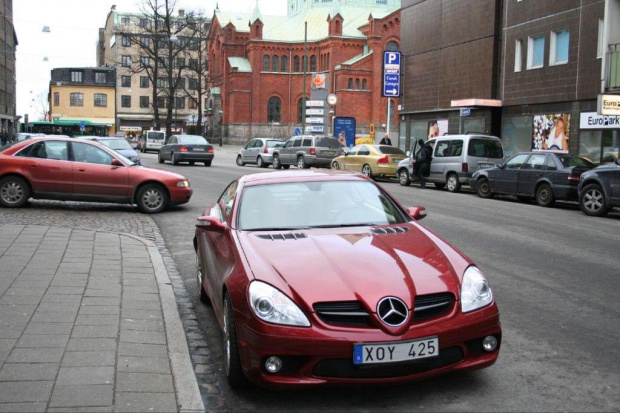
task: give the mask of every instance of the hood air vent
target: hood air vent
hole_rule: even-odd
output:
[[[283,240],[281,241],[290,240],[294,240],[307,238],[307,235],[303,233],[280,233],[276,234],[267,234],[257,235],[259,238],[264,239],[275,241],[276,240]]]
[[[376,235],[394,234],[401,233],[405,233],[409,231],[409,227],[389,227],[385,228],[376,228],[371,230],[372,233]]]

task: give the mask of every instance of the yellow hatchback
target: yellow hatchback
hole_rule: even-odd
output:
[[[407,155],[399,148],[387,145],[377,145],[362,144],[353,147],[346,153],[338,157],[334,158],[331,164],[332,169],[339,169],[359,172],[371,178],[385,177],[386,178],[396,177],[396,170],[398,163],[402,160],[407,158]]]

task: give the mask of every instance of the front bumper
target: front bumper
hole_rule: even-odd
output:
[[[186,187],[168,186],[169,191],[170,195],[170,205],[178,205],[188,203],[193,193],[193,189],[190,187]]]
[[[457,308],[458,302],[450,314],[437,320],[431,320],[415,324],[400,336],[394,336],[374,328],[356,328],[336,327],[324,324],[317,318],[311,318],[312,328],[298,328],[268,325],[257,320],[248,312],[235,311],[241,359],[246,376],[252,381],[262,386],[271,388],[325,385],[385,384],[412,381],[453,371],[478,369],[490,366],[497,360],[501,341],[501,328],[496,304],[464,315]],[[436,357],[405,362],[359,366],[353,363],[353,345],[357,343],[377,343],[413,340],[437,335],[439,342],[440,354]],[[276,356],[283,360],[283,367],[277,374],[268,373],[263,366],[269,356]],[[481,343],[483,338],[489,335],[495,336],[499,342],[497,348],[491,352],[483,351]]]

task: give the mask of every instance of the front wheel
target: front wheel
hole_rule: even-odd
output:
[[[340,168],[339,163],[337,161],[333,161],[331,165],[331,169],[335,170],[339,170]]]
[[[297,160],[297,165],[298,169],[304,169],[308,168],[308,167],[305,160],[303,156],[299,156]]]
[[[239,347],[236,330],[236,325],[234,317],[234,311],[230,301],[230,297],[225,294],[224,301],[224,329],[223,334],[224,338],[225,366],[226,377],[229,384],[233,387],[240,387],[246,384],[246,379],[241,365],[241,361],[239,353]]]
[[[362,174],[368,177],[368,178],[372,178],[372,171],[370,165],[366,164],[362,167]]]
[[[0,204],[5,207],[16,208],[24,206],[30,197],[30,189],[28,183],[23,178],[16,176],[9,176],[0,180]]]
[[[596,184],[589,184],[584,187],[579,196],[579,204],[583,213],[589,216],[595,216],[600,217],[604,216],[608,213],[609,209],[606,202],[605,196],[600,186]]]
[[[402,186],[409,186],[411,182],[407,169],[402,168],[398,173],[399,183]]]
[[[461,184],[456,174],[453,173],[448,176],[446,184],[447,188],[449,192],[459,192],[461,188]]]
[[[238,155],[236,159],[236,164],[239,166],[244,166],[245,164],[243,160],[241,155]]]
[[[147,184],[140,189],[137,195],[137,205],[141,212],[149,214],[162,212],[168,205],[169,199],[168,194],[163,186],[158,184]]]
[[[536,201],[540,206],[547,207],[551,207],[555,201],[552,189],[549,184],[543,183],[538,188],[536,192]]]
[[[491,190],[490,184],[487,178],[482,178],[477,181],[475,190],[476,188],[477,195],[481,198],[492,198],[494,194]]]
[[[161,164],[165,163],[164,162],[164,160],[162,156],[161,151],[158,154],[158,162]]]

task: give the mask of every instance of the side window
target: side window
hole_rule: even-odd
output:
[[[113,159],[111,155],[101,149],[89,144],[74,142],[72,142],[74,161],[78,162],[94,164],[110,165]]]
[[[360,148],[359,146],[356,146],[352,148],[347,152],[347,156],[350,156],[357,155],[358,152]]]
[[[462,155],[463,145],[463,140],[451,140],[450,143],[448,151],[448,156],[460,156]]]
[[[31,146],[28,151],[23,151],[18,155],[22,156],[45,159],[61,160],[68,161],[67,143],[60,141],[50,141],[46,142],[39,142]]]
[[[300,147],[301,145],[302,140],[298,138],[296,138],[293,142],[292,146],[295,147]]]
[[[252,148],[255,142],[256,141],[252,140],[250,141],[245,145],[244,149],[248,149]]]
[[[361,156],[365,156],[370,154],[370,152],[367,146],[361,146],[357,154]]]
[[[257,139],[255,145],[256,148],[262,148],[263,146],[263,141],[259,139]]]
[[[235,198],[238,185],[238,181],[233,181],[224,191],[220,197],[218,201],[218,205],[221,213],[222,220],[226,221],[231,213]]]
[[[434,156],[437,157],[444,157],[448,156],[448,152],[450,143],[450,141],[446,140],[445,141],[441,141],[437,142],[435,149],[435,153]]]
[[[169,140],[168,144],[176,144],[177,142],[176,136],[172,136]]]
[[[307,138],[303,138],[303,142],[301,146],[306,147],[311,147],[312,145],[312,138],[310,137],[305,137]]]
[[[527,162],[524,166],[523,169],[527,169],[542,170],[544,166],[546,154],[534,154],[532,155],[531,155]]]
[[[529,154],[519,154],[510,159],[506,162],[505,168],[508,169],[520,169],[527,158]]]
[[[555,162],[553,158],[553,156],[549,155],[548,157],[547,155],[546,164],[547,170],[552,171],[558,170]]]
[[[295,139],[290,139],[292,140],[287,141],[285,145],[284,146],[285,148],[289,148],[292,147],[295,141]]]

